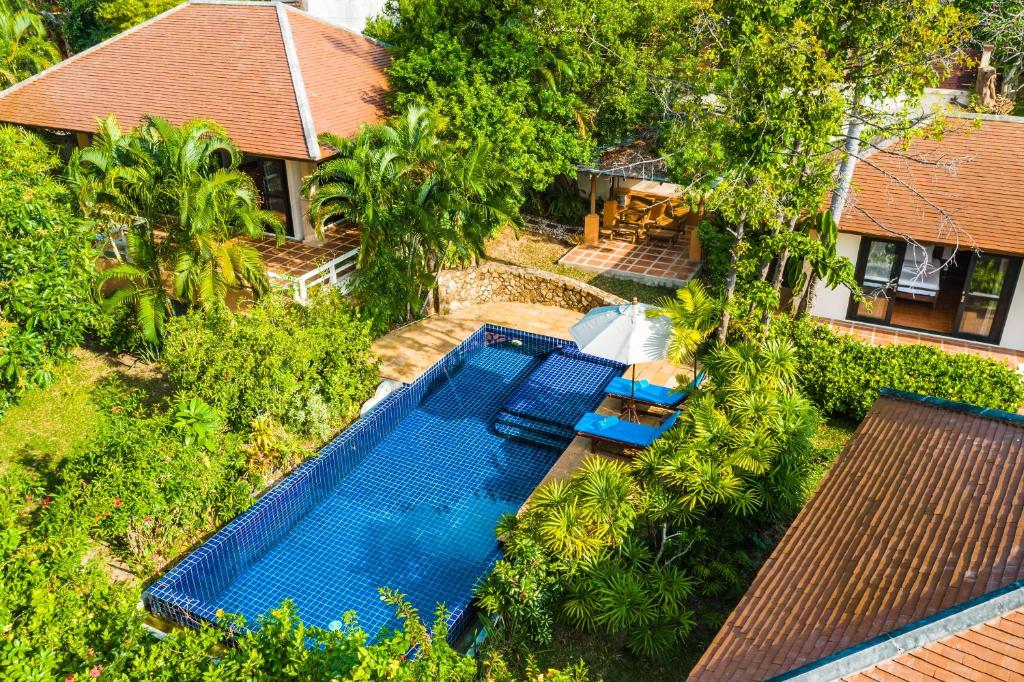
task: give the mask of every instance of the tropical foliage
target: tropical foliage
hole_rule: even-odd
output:
[[[0,0],[0,90],[16,83],[44,69],[58,61],[59,55],[54,45],[50,42],[41,16],[26,9],[19,9],[5,0]]]
[[[14,396],[26,387],[48,385],[53,364],[68,359],[71,350],[81,342],[86,328],[95,315],[88,288],[94,271],[91,245],[92,233],[88,225],[73,215],[70,195],[50,174],[58,165],[58,159],[37,136],[14,127],[0,125],[0,231],[0,414]]]
[[[582,628],[602,630],[623,639],[631,651],[651,655],[668,653],[689,636],[700,622],[715,624],[720,614],[695,606],[707,597],[742,590],[752,539],[766,522],[787,518],[802,504],[818,418],[813,406],[796,390],[796,352],[785,341],[773,340],[763,344],[746,343],[715,347],[704,356],[710,387],[691,397],[675,428],[628,464],[592,457],[571,479],[541,487],[522,516],[505,519],[497,532],[506,539],[506,556],[479,591],[482,607],[499,616],[511,641],[548,642],[551,619],[558,617]]]
[[[1024,380],[1018,372],[998,360],[966,354],[951,354],[926,345],[899,345],[877,346],[866,343],[846,334],[838,334],[826,325],[805,318],[795,321],[777,320],[781,332],[793,339],[799,363],[799,382],[805,392],[825,413],[860,420],[869,411],[881,388],[891,388],[969,404],[1015,412],[1024,404]]]
[[[428,304],[427,296],[434,288],[438,271],[447,265],[466,263],[483,254],[484,239],[504,224],[518,223],[518,191],[496,159],[491,143],[479,138],[469,149],[459,149],[440,140],[446,123],[428,110],[415,106],[388,123],[364,127],[353,140],[325,134],[320,141],[337,151],[337,156],[321,164],[306,181],[305,189],[310,196],[311,215],[318,226],[339,219],[360,225],[361,242],[353,293],[360,308],[382,329],[421,313]]]
[[[345,298],[335,291],[313,298],[308,306],[300,306],[275,295],[266,297],[243,316],[222,311],[208,313],[198,310],[174,319],[169,326],[163,362],[177,386],[198,396],[226,416],[229,425],[244,432],[258,418],[268,418],[299,433],[327,439],[342,421],[352,418],[371,393],[377,378],[377,365],[369,350],[373,339],[369,322],[357,316]]]
[[[732,0],[680,4],[684,24],[692,27],[676,56],[677,84],[668,92],[668,127],[662,146],[673,177],[702,195],[706,207],[734,240],[723,290],[727,303],[717,338],[724,341],[732,317],[751,307],[757,311],[751,321],[765,329],[780,301],[783,284],[793,285],[797,309],[808,309],[818,272],[828,275],[832,284],[854,285],[850,261],[837,257],[828,240],[843,209],[844,186],[839,187],[829,218],[820,214],[837,182],[836,164],[846,158],[852,165],[878,137],[892,137],[912,128],[911,116],[925,86],[937,80],[936,64],[947,64],[966,39],[961,16],[953,5],[935,0],[903,2],[788,2],[767,6]],[[741,288],[743,301],[734,301],[738,281],[747,280]],[[896,111],[889,103],[899,100],[904,108]],[[799,278],[800,270],[817,270]],[[839,173],[840,186],[849,175]]]
[[[251,178],[238,168],[242,155],[221,127],[208,120],[194,120],[177,127],[158,117],[146,117],[140,127],[124,134],[112,116],[102,122],[91,146],[74,152],[67,173],[82,213],[106,224],[111,232],[126,233],[127,259],[103,270],[99,281],[107,311],[125,306],[133,308],[142,337],[153,347],[161,345],[173,301],[186,306],[208,309],[224,303],[230,290],[246,290],[257,296],[269,289],[260,254],[240,238],[262,236],[267,230],[283,235],[281,221],[260,207],[260,196]]]
[[[575,175],[574,165],[590,159],[596,141],[608,143],[630,136],[638,125],[661,119],[657,86],[671,68],[671,60],[661,59],[660,50],[678,38],[670,19],[673,4],[649,0],[627,3],[610,0],[530,0],[523,2],[480,0],[391,0],[383,16],[369,26],[368,31],[392,46],[394,57],[389,77],[398,107],[428,103],[452,122],[443,135],[461,149],[471,150],[480,134],[493,143],[505,174],[528,189],[545,190],[559,174]]]
[[[92,554],[96,551],[84,529],[92,524],[92,508],[71,517],[59,497],[47,496],[40,481],[7,470],[0,475],[0,605],[0,676],[12,682],[47,679],[83,682],[97,678],[107,680],[282,680],[347,679],[468,681],[482,679],[509,682],[516,679],[500,659],[492,658],[483,663],[453,651],[446,641],[443,612],[439,611],[433,628],[426,627],[401,593],[385,590],[381,597],[394,607],[402,628],[380,634],[373,640],[357,626],[354,613],[346,615],[343,629],[330,632],[303,626],[290,602],[268,614],[259,626],[235,635],[231,646],[224,647],[225,631],[208,628],[176,631],[160,642],[143,628],[144,612],[136,608],[139,586],[136,582],[114,582]],[[541,682],[584,682],[587,671],[578,667],[565,671],[532,671],[529,679]],[[134,499],[125,497],[122,505],[108,508],[114,516]],[[415,647],[419,655],[411,661],[406,654]]]

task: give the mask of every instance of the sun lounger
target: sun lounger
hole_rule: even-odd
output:
[[[670,415],[658,426],[650,426],[623,420],[615,416],[602,415],[595,413],[586,413],[577,423],[575,427],[577,434],[592,439],[592,443],[598,441],[633,448],[642,448],[650,446],[655,440],[673,427],[681,412],[677,410]]]
[[[616,377],[607,386],[605,390],[607,394],[625,400],[633,399],[637,404],[672,409],[676,409],[686,401],[690,394],[697,390],[703,382],[706,373],[702,370],[696,378],[683,388],[669,388],[650,383],[646,380],[639,381],[634,384],[626,377]],[[632,393],[630,385],[635,386]]]

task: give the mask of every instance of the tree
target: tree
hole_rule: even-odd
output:
[[[830,254],[806,221],[821,212],[835,186],[835,166],[845,158],[861,158],[860,146],[879,147],[878,139],[903,133],[913,126],[912,113],[925,85],[937,79],[935,66],[949,60],[963,42],[963,25],[957,8],[937,0],[846,2],[841,0],[760,5],[736,0],[714,0],[706,6],[691,5],[693,32],[685,50],[678,54],[678,83],[669,99],[670,133],[664,150],[674,177],[697,186],[705,195],[705,206],[735,239],[724,294],[727,305],[719,327],[719,341],[726,337],[733,314],[747,307],[758,313],[777,308],[789,259],[805,260],[856,290],[850,264]],[[738,279],[747,281],[740,300],[736,301]],[[904,109],[893,112],[891,105],[901,97]],[[768,321],[762,317],[760,332],[765,333]]]
[[[55,46],[49,41],[41,16],[25,9],[11,9],[4,0],[0,0],[0,90],[8,87],[50,66],[60,58]]]
[[[337,152],[337,156],[324,163],[306,179],[304,189],[310,196],[312,218],[318,226],[339,218],[360,225],[360,251],[353,286],[354,298],[376,323],[383,328],[421,313],[441,268],[448,264],[463,264],[483,254],[484,239],[504,224],[517,224],[519,196],[516,184],[507,178],[488,141],[480,138],[467,150],[441,140],[445,121],[422,107],[414,106],[388,123],[364,127],[353,140],[327,134],[320,141]]]
[[[247,290],[258,297],[269,288],[261,257],[243,238],[256,238],[271,230],[283,239],[283,226],[273,214],[261,208],[259,194],[250,176],[237,168],[242,156],[223,129],[212,121],[197,119],[176,127],[161,118],[149,116],[133,132],[124,135],[113,117],[103,120],[91,147],[74,152],[67,173],[83,213],[108,220],[112,228],[126,230],[129,259],[104,270],[98,285],[112,284],[117,286],[104,300],[108,309],[131,305],[145,341],[159,347],[173,298],[184,305],[207,309],[225,302],[229,290]]]
[[[92,232],[89,224],[77,218],[72,212],[70,195],[52,174],[59,164],[56,154],[37,136],[14,126],[0,126],[0,242],[0,413],[12,397],[25,388],[49,384],[53,365],[68,358],[71,350],[80,343],[95,311],[90,294],[93,270]]]
[[[982,44],[990,44],[994,46],[993,57],[997,64],[1005,66],[1001,90],[1005,96],[1015,99],[1020,87],[1022,73],[1024,73],[1024,3],[1020,0],[992,0],[982,4],[977,9],[978,22],[974,30],[975,38]]]
[[[648,0],[624,3],[613,0],[499,0],[390,0],[383,16],[372,22],[367,31],[392,46],[393,59],[388,78],[399,110],[413,103],[428,104],[451,122],[443,136],[461,148],[470,149],[480,134],[492,143],[506,174],[529,190],[545,191],[560,174],[575,176],[575,165],[591,160],[595,143],[611,143],[632,135],[637,125],[647,125],[661,118],[656,79],[670,72],[670,61],[661,58],[658,48],[676,39],[672,23],[666,19],[674,12],[674,4]]]

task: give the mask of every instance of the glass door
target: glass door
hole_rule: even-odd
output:
[[[956,333],[993,343],[998,343],[1020,266],[1020,258],[985,254],[973,254],[963,291],[956,321]]]
[[[285,167],[285,162],[277,159],[247,157],[239,168],[251,176],[260,193],[262,208],[274,213],[285,225],[285,233],[287,237],[296,238],[295,227],[291,219],[290,204]]]
[[[849,317],[889,323],[892,314],[893,300],[905,251],[904,242],[893,242],[863,238],[858,261],[857,280],[861,285],[865,300],[859,301],[851,298]]]

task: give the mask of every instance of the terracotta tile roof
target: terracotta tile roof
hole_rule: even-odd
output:
[[[1019,420],[982,416],[971,411],[884,396],[878,399],[806,507],[798,516],[691,674],[694,680],[759,680],[782,674],[1000,588],[1024,577],[1024,427]]]
[[[958,237],[961,246],[996,253],[1024,256],[1024,194],[1020,190],[1024,177],[1024,118],[979,116],[950,118],[942,140],[917,139],[905,150],[897,146],[892,147],[898,154],[873,153],[856,165],[851,202],[843,214],[840,231],[893,239],[895,233],[906,234],[922,242],[955,246]],[[908,160],[909,155],[940,164],[924,165]],[[945,220],[935,206],[945,209],[953,221]],[[916,195],[905,186],[915,187],[925,198]]]
[[[113,113],[125,127],[136,125],[144,114],[160,115],[177,124],[196,117],[212,118],[224,126],[241,149],[252,154],[283,158],[308,159],[321,155],[314,136],[326,130],[349,136],[364,122],[379,120],[384,114],[383,98],[388,60],[386,49],[368,38],[308,17],[301,11],[288,6],[265,2],[209,3],[193,0],[73,57],[0,93],[0,121],[57,129],[93,132],[98,118]]]
[[[909,680],[1024,680],[1024,608],[1017,608],[989,621],[899,655],[852,675],[841,677],[846,682],[903,682]]]

